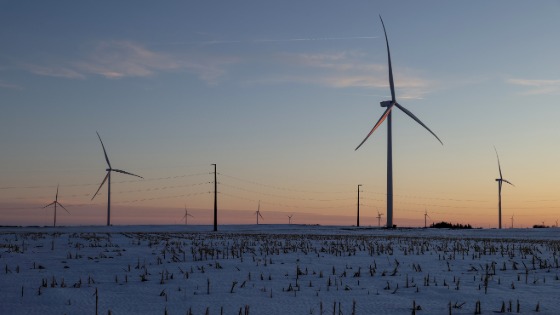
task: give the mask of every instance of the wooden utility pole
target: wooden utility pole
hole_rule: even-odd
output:
[[[214,226],[213,230],[216,231],[218,230],[217,225],[217,179],[216,164],[212,164],[214,167]]]
[[[358,185],[358,189],[357,206],[357,227],[361,226],[360,225],[360,186],[363,186],[360,184]]]

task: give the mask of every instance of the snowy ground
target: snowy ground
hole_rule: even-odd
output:
[[[30,228],[0,228],[0,314],[96,314],[96,293],[98,314],[243,314],[412,314],[414,303],[418,309],[415,314],[473,314],[479,302],[482,315],[500,312],[528,314],[560,314],[560,229],[465,230],[405,229],[391,231],[374,228],[333,227],[292,225],[260,225],[256,226],[222,226],[216,234],[207,226],[142,226]]]

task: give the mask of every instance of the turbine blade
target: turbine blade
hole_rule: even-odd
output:
[[[258,212],[258,215],[263,219],[264,219],[260,212]]]
[[[44,208],[46,208],[50,206],[55,204],[55,201],[53,201],[53,202],[43,207]]]
[[[57,189],[55,197],[55,201],[59,200],[58,199],[59,186],[57,183]]]
[[[383,122],[387,117],[391,111],[393,107],[396,103],[393,102],[385,111],[378,121],[369,133],[365,138],[357,147],[355,150],[358,150],[363,144]]]
[[[435,133],[433,132],[423,123],[411,112],[399,104],[397,103],[395,103],[395,105],[410,117],[413,119],[427,130],[443,145],[443,143]]]
[[[500,179],[501,181],[503,176],[502,175],[500,163],[498,153],[496,148],[494,145],[494,147],[497,157],[498,164],[499,168]]]
[[[107,163],[110,169],[112,168],[110,163],[109,160],[108,156],[106,152],[106,150],[100,136],[98,132],[96,131],[97,134],[100,141],[101,142],[105,157]]]
[[[70,214],[70,213],[63,205],[58,202],[56,202],[59,206],[63,208],[66,212]]]
[[[503,179],[502,180],[502,181],[507,183],[515,187],[516,186],[507,180]]]
[[[379,15],[383,28],[386,41],[387,52],[388,56],[389,79],[389,80],[391,92],[392,102],[396,102],[395,92],[394,85],[392,67],[389,45],[387,36],[386,31],[383,20],[382,21],[381,15]]]
[[[187,216],[194,217],[193,215],[189,214],[187,214]]]
[[[94,195],[91,200],[93,200],[100,190],[104,184],[107,180],[109,176],[109,172],[108,171],[104,179],[100,185],[98,189]]]
[[[129,175],[138,177],[143,179],[144,178],[138,175],[127,172],[122,170],[116,169],[112,169],[112,171],[113,171]]]

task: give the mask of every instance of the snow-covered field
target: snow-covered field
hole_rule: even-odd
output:
[[[529,314],[560,314],[560,229],[464,230],[402,229],[392,231],[374,228],[331,227],[294,225],[260,225],[256,226],[221,226],[219,232],[210,232],[209,226],[141,226],[30,228],[0,228],[0,314],[96,314],[141,314],[413,314],[413,304],[417,307],[416,314],[476,314],[479,305],[481,315],[498,312]]]

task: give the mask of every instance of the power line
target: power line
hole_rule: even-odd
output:
[[[171,176],[154,178],[148,178],[137,180],[130,180],[114,182],[112,183],[124,183],[145,182],[156,181],[182,178],[198,176],[206,175],[209,173],[196,173],[190,174]],[[53,185],[37,185],[35,186],[8,186],[0,187],[0,190],[25,189],[30,189],[49,188],[58,187]],[[88,183],[84,184],[76,184],[60,185],[60,187],[70,187],[93,186],[98,186],[100,183]]]

